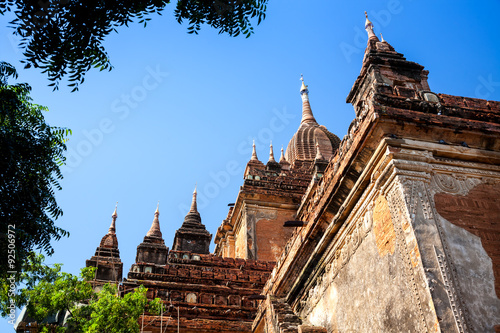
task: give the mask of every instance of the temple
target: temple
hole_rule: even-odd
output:
[[[233,204],[214,235],[215,253],[208,252],[212,236],[206,229],[197,208],[195,189],[191,208],[177,232],[171,250],[166,247],[160,229],[158,208],[150,230],[137,248],[136,261],[123,280],[115,231],[116,209],[111,227],[87,265],[97,267],[95,287],[105,282],[119,283],[124,294],[143,284],[148,289],[147,298],[161,298],[167,310],[161,317],[145,313],[140,319],[143,332],[244,332],[248,333],[335,332],[500,332],[500,126],[500,102],[444,94],[431,91],[427,81],[428,71],[421,65],[408,60],[385,40],[377,37],[367,16],[365,26],[368,40],[360,72],[345,101],[354,107],[355,117],[342,141],[316,121],[309,99],[309,89],[303,80],[299,91],[302,102],[302,117],[297,130],[276,162],[272,143],[268,160],[259,160],[255,147],[244,171],[243,183]]]

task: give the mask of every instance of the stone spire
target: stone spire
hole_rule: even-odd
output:
[[[320,147],[318,142],[316,142],[316,155],[315,160],[324,160],[324,158],[320,150]]]
[[[310,123],[317,124],[317,123],[312,113],[309,101],[308,94],[309,92],[307,84],[306,86],[303,79],[303,75],[301,73],[301,80],[302,82],[300,92],[303,104],[302,105],[302,116],[301,125],[306,123]]]
[[[368,34],[368,39],[366,48],[360,73],[347,97],[346,102],[350,103],[354,106],[356,117],[363,115],[368,110],[373,107],[369,104],[373,101],[377,106],[372,106],[378,108],[378,103],[374,99],[366,97],[366,92],[370,92],[373,96],[390,95],[396,95],[402,98],[417,99],[422,99],[422,93],[431,91],[427,81],[428,71],[424,67],[417,63],[409,61],[405,58],[403,54],[397,52],[387,41],[382,38],[382,42],[377,38],[373,31],[373,25],[367,18],[365,24],[365,28]]]
[[[103,248],[107,248],[118,249],[118,243],[116,235],[116,231],[117,209],[117,205],[116,203],[115,208],[115,209],[112,215],[112,221],[107,233],[102,239],[100,243],[100,247]]]
[[[281,148],[281,153],[279,163],[281,163],[286,162],[286,158],[285,160],[283,145]]]
[[[102,238],[100,243],[91,259],[86,260],[86,267],[95,267],[97,268],[93,282],[93,288],[104,284],[108,282],[118,282],[122,279],[123,265],[120,259],[120,254],[118,248],[118,243],[116,233],[117,206],[116,204],[112,217],[112,221],[107,234]]]
[[[366,19],[365,24],[365,30],[367,31],[369,39],[374,39],[378,41],[379,40],[377,36],[375,34],[373,30],[373,24],[368,18],[367,12],[365,10],[365,15]]]
[[[290,165],[291,169],[300,168],[305,165],[309,165],[315,160],[316,152],[315,143],[319,142],[321,151],[327,161],[331,157],[338,148],[341,140],[335,135],[327,130],[325,126],[319,125],[313,115],[311,109],[308,96],[309,90],[303,79],[302,74],[301,79],[302,83],[300,91],[302,100],[302,118],[298,129],[290,141],[285,152],[286,160]]]
[[[194,253],[205,254],[209,254],[209,248],[212,236],[206,229],[201,220],[201,216],[197,210],[197,192],[196,187],[193,193],[192,203],[190,211],[187,214],[181,227],[176,231],[172,249],[174,251],[186,251]]]
[[[145,236],[143,242],[137,246],[137,250],[136,259],[136,263],[145,263],[159,265],[164,265],[166,262],[168,253],[168,249],[165,245],[160,229],[159,218],[160,213],[159,210],[159,202],[158,202],[156,210],[154,214],[154,218],[150,229]]]
[[[268,163],[271,162],[276,163],[274,156],[273,149],[272,141],[271,140],[270,147],[270,153]]]
[[[253,143],[252,147],[253,147],[251,159],[249,160],[254,161],[259,161],[257,155],[256,151],[255,140],[253,140]]]
[[[108,231],[108,234],[115,234],[116,230],[116,226],[117,212],[117,207],[118,201],[115,206],[115,209],[112,215],[112,221]]]
[[[195,185],[195,190],[194,188],[192,200],[191,207],[189,212],[198,213],[197,208],[197,185]]]
[[[146,235],[148,237],[153,237],[162,238],[162,234],[160,230],[159,217],[160,213],[159,212],[159,202],[158,202],[156,210],[154,214],[154,218],[150,229]]]

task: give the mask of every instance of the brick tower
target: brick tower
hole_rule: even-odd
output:
[[[159,217],[159,205],[158,205],[154,214],[154,218],[152,224],[143,241],[137,248],[136,263],[144,263],[158,265],[164,265],[166,261],[168,250],[164,242],[160,228]]]
[[[182,225],[176,232],[173,243],[173,251],[186,251],[199,254],[208,254],[210,253],[209,249],[212,236],[206,229],[204,224],[201,221],[201,217],[197,209],[197,191],[195,187],[193,194],[192,202],[190,210],[186,216]]]
[[[95,286],[100,286],[109,282],[120,282],[122,278],[123,263],[121,261],[118,246],[118,242],[116,234],[117,207],[116,206],[112,216],[112,221],[107,234],[102,238],[100,243],[96,250],[95,255],[88,260],[86,260],[86,267],[95,267],[97,268],[94,282]]]

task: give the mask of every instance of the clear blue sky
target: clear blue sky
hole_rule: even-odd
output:
[[[367,38],[364,29],[364,10],[368,11],[377,35],[382,32],[386,40],[408,59],[428,68],[430,89],[437,93],[500,100],[500,43],[498,31],[499,2],[441,1],[323,1],[271,0],[268,6],[267,18],[249,39],[227,37],[205,27],[198,36],[187,34],[187,26],[177,24],[172,14],[174,4],[162,16],[154,17],[146,29],[134,23],[130,28],[122,28],[105,41],[114,69],[110,72],[90,72],[79,92],[73,93],[63,84],[60,91],[52,92],[44,75],[33,69],[22,71],[21,54],[4,17],[0,17],[0,59],[12,63],[20,70],[19,81],[32,84],[34,102],[50,107],[45,119],[52,125],[71,128],[74,132],[68,143],[68,166],[64,171],[63,190],[57,193],[58,202],[65,214],[56,223],[71,233],[70,237],[54,243],[55,253],[47,262],[62,262],[66,271],[77,274],[93,254],[103,235],[107,232],[116,200],[118,204],[117,234],[125,277],[135,258],[136,248],[150,227],[158,199],[160,203],[160,224],[166,244],[171,247],[175,230],[182,225],[196,181],[200,196],[199,211],[208,230],[214,234],[227,213],[227,204],[235,201],[242,179],[243,170],[251,154],[251,141],[256,139],[258,158],[267,162],[271,138],[278,156],[281,145],[285,147],[299,125],[301,113],[300,73],[309,86],[311,106],[317,121],[342,138],[354,116],[353,108],[345,99],[360,70]],[[12,328],[2,319],[0,332],[9,332]]]

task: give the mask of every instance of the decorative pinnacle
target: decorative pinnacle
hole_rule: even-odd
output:
[[[159,219],[159,214],[160,216],[159,209],[159,200],[157,206],[155,213],[154,214],[154,218],[150,229],[147,233],[146,236],[150,237],[150,236],[162,238],[162,234],[160,230]]]
[[[270,143],[270,153],[268,162],[276,162],[274,158],[273,148],[272,141]]]
[[[255,140],[253,140],[253,146],[252,144],[253,149],[252,154],[251,161],[258,161],[258,159],[256,151]]]
[[[319,144],[316,140],[316,154],[315,159],[318,160],[324,160],[324,158],[321,152],[319,146]]]
[[[384,38],[383,37],[382,33],[380,33],[381,38],[381,42],[385,42]]]
[[[116,226],[117,212],[117,206],[118,202],[116,202],[115,209],[112,215],[112,221],[108,231],[108,234],[114,234],[116,230]]]
[[[365,13],[364,11],[366,19],[365,24],[365,29],[368,25],[372,25],[373,26],[372,22],[368,19],[368,15],[366,10]]]
[[[283,145],[281,148],[281,153],[279,162],[281,163],[286,161],[284,154]]]
[[[301,74],[301,78],[300,79],[302,82],[300,90],[301,95],[302,94],[307,94],[309,93],[308,88],[308,86],[304,84],[303,74]]]
[[[192,212],[197,213],[197,185],[196,183],[195,188],[193,192],[193,195],[191,207],[189,212]]]
[[[309,101],[308,95],[309,91],[308,88],[309,87],[304,84],[303,76],[301,73],[301,78],[302,84],[301,89],[300,91],[303,104],[302,105],[302,115],[301,124],[306,123],[317,123],[312,113]]]
[[[378,37],[375,34],[373,30],[373,23],[368,19],[368,15],[366,11],[365,10],[365,15],[366,19],[365,24],[365,30],[367,31],[369,39],[377,39],[378,41]]]
[[[115,209],[112,215],[113,218],[116,218],[117,216],[117,208],[118,202],[116,202]]]

